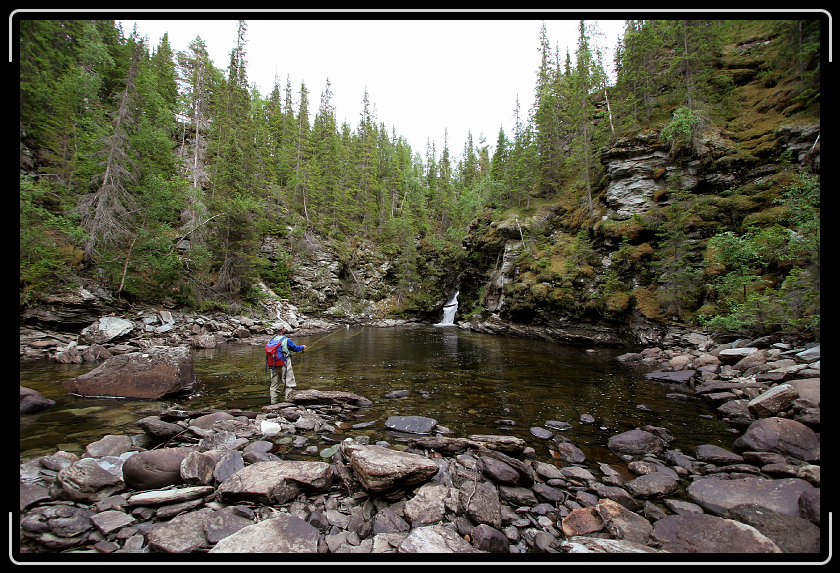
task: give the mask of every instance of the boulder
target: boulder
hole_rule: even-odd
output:
[[[566,441],[562,442],[553,444],[549,451],[553,457],[569,464],[582,464],[585,460],[585,452],[570,442]]]
[[[659,370],[645,374],[646,378],[662,382],[671,383],[688,383],[696,373],[696,370],[690,369],[685,369],[674,371],[666,370]]]
[[[472,543],[478,550],[494,553],[510,553],[510,546],[506,535],[497,529],[485,524],[480,524],[471,531]]]
[[[699,461],[708,463],[728,465],[745,462],[742,456],[716,445],[710,444],[701,444],[696,447],[696,457]]]
[[[20,385],[20,414],[29,414],[41,411],[55,404],[55,401],[45,397],[38,392]]]
[[[676,476],[664,471],[656,471],[640,476],[625,484],[626,489],[633,495],[637,497],[647,498],[652,497],[660,497],[671,494],[677,490],[679,482]]]
[[[820,528],[803,517],[782,514],[757,505],[744,505],[732,508],[729,512],[729,518],[753,527],[775,542],[784,553],[818,553],[820,549]]]
[[[740,348],[730,348],[719,351],[717,355],[722,364],[726,364],[733,365],[744,359],[746,357],[758,351],[760,349],[753,347],[744,347]]]
[[[47,505],[37,507],[21,519],[20,526],[21,538],[32,539],[50,551],[62,551],[79,545],[87,541],[94,526],[90,518],[96,513],[91,509],[66,505]]]
[[[326,491],[332,483],[332,469],[326,462],[308,461],[281,460],[279,461],[267,461],[245,466],[223,482],[217,490],[217,495],[220,500],[227,503],[246,501],[265,504],[284,503],[299,494],[302,488],[317,491]]]
[[[195,486],[193,487],[188,487],[160,490],[147,491],[135,494],[127,499],[127,505],[132,506],[152,506],[174,504],[183,502],[203,497],[214,492],[213,486]]]
[[[137,453],[128,458],[122,467],[123,479],[128,487],[138,490],[155,489],[184,482],[180,471],[181,463],[191,450],[187,448],[178,447],[146,451]]]
[[[196,382],[190,350],[185,347],[158,347],[150,348],[143,352],[132,352],[113,356],[91,371],[63,382],[64,388],[69,393],[87,397],[115,397],[159,400],[166,396],[186,394],[192,391]]]
[[[604,524],[595,507],[574,508],[566,517],[562,518],[561,527],[563,532],[566,537],[570,537],[598,532],[603,529]]]
[[[56,482],[71,500],[83,502],[94,503],[124,490],[126,485],[122,478],[121,466],[110,460],[117,460],[121,462],[120,458],[100,459],[87,457],[76,461],[59,471],[56,478]]]
[[[215,514],[215,510],[206,507],[199,510],[186,513],[177,516],[168,521],[157,522],[150,527],[146,535],[150,548],[160,552],[169,553],[189,553],[205,549],[209,546],[204,529],[204,522]]]
[[[137,425],[149,436],[156,440],[163,441],[168,440],[186,431],[186,428],[176,424],[164,421],[158,416],[148,416],[137,421]]]
[[[242,507],[232,506],[227,506],[217,511],[206,520],[204,522],[204,527],[205,535],[209,543],[217,545],[221,540],[254,523],[253,517],[247,517],[239,513]]]
[[[342,405],[347,404],[358,407],[368,407],[374,404],[368,399],[353,393],[340,391],[326,391],[307,389],[309,390],[295,390],[288,395],[287,400],[295,404],[305,405],[312,404],[333,404]]]
[[[642,456],[646,454],[660,454],[664,449],[664,444],[662,440],[652,433],[639,429],[635,429],[612,436],[607,443],[607,447],[615,453],[636,456]]]
[[[646,544],[652,533],[653,529],[648,520],[613,500],[607,499],[600,499],[596,507],[596,511],[603,522],[606,530],[615,538],[642,544]]]
[[[418,416],[390,416],[385,423],[385,429],[414,434],[430,434],[437,424],[437,420],[428,417]]]
[[[799,396],[798,391],[791,384],[780,384],[771,388],[749,401],[748,406],[751,413],[757,418],[763,418],[775,416],[780,412],[784,411],[790,408]]]
[[[621,554],[636,553],[665,553],[664,551],[641,544],[626,540],[605,539],[583,535],[579,535],[567,538],[562,544],[560,548],[570,553],[617,553]]]
[[[774,452],[796,459],[811,462],[820,462],[820,438],[810,427],[794,420],[776,417],[770,417],[757,420],[751,423],[744,434],[738,437],[733,443],[733,447],[739,451],[755,451]]]
[[[405,503],[404,510],[405,517],[413,524],[418,525],[428,525],[436,523],[442,520],[445,514],[445,501],[450,495],[450,488],[440,484],[427,483],[420,487],[415,495]]]
[[[791,380],[786,382],[797,391],[799,398],[810,401],[818,407],[820,404],[820,378],[804,378],[802,379]]]
[[[662,550],[673,553],[781,553],[780,548],[771,540],[753,527],[736,521],[712,515],[686,513],[679,515],[670,515],[656,521],[653,527],[653,538]]]
[[[349,459],[350,464],[363,487],[369,491],[376,492],[421,484],[432,478],[439,470],[438,465],[432,460],[420,455],[402,451],[398,451],[376,445],[366,446],[350,442],[346,442],[341,445],[341,450],[344,456]]]
[[[686,490],[689,498],[710,513],[726,517],[730,509],[740,505],[757,505],[782,514],[796,516],[800,515],[799,498],[802,493],[814,487],[807,481],[797,478],[774,479],[752,478],[730,479],[703,478],[695,480]]]
[[[87,445],[84,453],[84,457],[88,457],[99,458],[105,456],[120,456],[123,454],[136,449],[130,437],[126,435],[111,435],[109,434],[98,440]]]
[[[499,529],[502,523],[500,498],[496,486],[488,482],[466,480],[461,485],[458,491],[459,507],[461,513],[473,523],[478,524],[484,523],[492,527]]]
[[[211,553],[317,553],[319,532],[316,528],[297,516],[280,514],[276,517],[264,520],[242,528],[221,540],[209,552]]]
[[[235,416],[227,412],[219,411],[206,414],[197,417],[192,420],[189,425],[192,426],[203,429],[214,429],[214,424],[217,422],[223,422],[227,420],[236,420]]]

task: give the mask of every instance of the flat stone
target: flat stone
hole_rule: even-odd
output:
[[[386,420],[385,425],[386,429],[415,434],[430,434],[438,422],[432,418],[420,416],[391,416]]]
[[[688,369],[687,370],[669,371],[661,370],[652,372],[645,374],[645,378],[663,382],[684,383],[688,383],[696,373],[696,370]]]
[[[653,537],[664,551],[675,553],[781,553],[780,548],[771,540],[751,526],[735,521],[712,515],[686,513],[681,515],[670,515],[656,521],[653,527]]]
[[[209,553],[317,553],[319,533],[317,529],[300,518],[292,515],[281,515],[249,525],[222,539],[211,549]]]
[[[181,488],[162,490],[143,492],[135,494],[128,498],[127,503],[130,506],[138,506],[161,505],[176,503],[202,497],[214,492],[215,488],[211,486],[195,486]]]
[[[799,516],[798,499],[803,492],[814,487],[808,482],[798,478],[772,479],[753,478],[731,479],[707,479],[696,479],[686,490],[690,499],[715,515],[726,516],[731,508],[741,505],[758,505],[785,515]]]
[[[432,525],[412,529],[399,546],[398,553],[472,553],[481,552],[461,537],[453,527],[441,525]]]
[[[91,520],[97,528],[103,535],[107,535],[135,521],[135,518],[121,511],[115,510],[108,510],[91,516]]]
[[[710,444],[704,444],[696,446],[696,456],[699,461],[717,464],[727,464],[740,463],[745,460],[742,456],[716,445]]]

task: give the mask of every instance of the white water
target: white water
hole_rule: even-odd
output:
[[[460,291],[456,291],[451,299],[443,306],[443,316],[440,323],[439,323],[434,326],[445,326],[454,325],[454,318],[458,307],[457,298]]]

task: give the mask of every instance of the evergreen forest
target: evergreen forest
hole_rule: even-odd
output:
[[[819,124],[823,20],[628,20],[618,46],[600,46],[592,23],[580,21],[574,50],[561,53],[544,29],[533,43],[540,56],[533,91],[515,104],[513,132],[499,131],[493,142],[455,133],[418,151],[374,115],[375,103],[362,93],[357,123],[337,122],[330,82],[315,89],[277,76],[271,93],[262,93],[248,80],[248,23],[241,20],[229,62],[212,62],[200,36],[184,51],[173,51],[166,36],[153,46],[135,30],[127,33],[112,20],[23,19],[18,20],[16,55],[20,76],[20,307],[36,304],[49,294],[75,284],[94,284],[127,303],[168,300],[197,311],[259,304],[261,284],[296,302],[291,286],[297,247],[317,238],[347,263],[361,242],[391,262],[392,316],[425,315],[439,307],[454,272],[485,279],[498,257],[474,247],[510,223],[525,246],[517,259],[518,276],[506,289],[510,321],[548,321],[560,314],[623,321],[635,310],[651,320],[677,320],[729,331],[819,330],[820,216],[820,167],[791,154],[766,135],[786,125]],[[671,166],[737,174],[715,189],[670,184],[654,197],[654,206],[624,218],[611,217],[605,205],[606,151],[646,133],[654,133]],[[465,315],[480,315],[486,308],[481,279],[462,289]],[[278,237],[285,250],[271,261],[259,249],[266,236]],[[722,133],[731,144],[717,155],[707,150]],[[615,69],[605,69],[605,50],[614,50]],[[764,177],[746,175],[771,164]]]

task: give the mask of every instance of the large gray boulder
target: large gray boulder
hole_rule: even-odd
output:
[[[282,460],[278,461],[266,461],[246,466],[221,483],[217,490],[219,500],[228,503],[237,503],[241,501],[269,504],[286,502],[298,495],[302,489],[318,491],[326,491],[332,483],[332,470],[330,465],[324,462],[308,461]]]
[[[69,393],[87,397],[115,397],[159,400],[167,396],[187,394],[192,391],[196,383],[192,359],[189,348],[185,347],[167,347],[157,346],[138,352],[127,353],[113,356],[91,371],[63,382],[64,387]]]
[[[280,515],[242,528],[221,540],[209,552],[211,553],[317,553],[319,532],[316,528],[300,518],[293,515]]]
[[[439,470],[438,465],[432,460],[420,455],[407,452],[394,450],[376,445],[366,446],[349,442],[344,442],[341,447],[342,454],[348,458],[356,476],[365,489],[376,492],[422,484],[432,478]]]
[[[658,542],[661,549],[673,553],[781,553],[781,549],[770,539],[751,526],[732,520],[712,515],[687,513],[680,515],[670,515],[656,521],[653,527],[653,539]]]
[[[386,420],[385,425],[386,429],[414,434],[430,434],[437,424],[437,420],[428,417],[418,416],[391,416]]]
[[[730,509],[742,505],[757,505],[785,515],[799,516],[800,510],[798,501],[803,492],[814,487],[804,479],[792,478],[778,479],[746,478],[725,480],[721,479],[707,478],[695,480],[686,490],[689,498],[709,512],[721,516],[727,516]]]
[[[820,459],[820,438],[811,428],[797,421],[785,418],[771,417],[759,419],[751,423],[744,434],[736,439],[733,443],[733,447],[738,451],[744,451],[775,452],[795,459],[818,463]]]
[[[639,429],[635,429],[612,436],[607,443],[607,447],[612,451],[620,455],[641,456],[648,454],[660,454],[664,449],[664,442],[657,436],[649,432]]]

